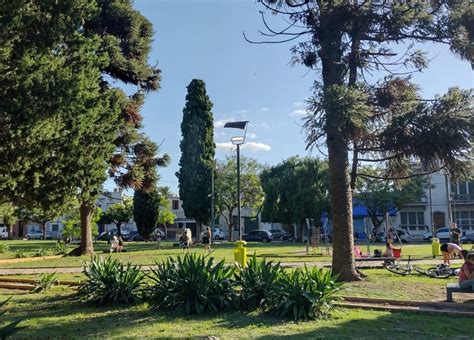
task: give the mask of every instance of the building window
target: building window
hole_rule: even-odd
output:
[[[179,210],[179,200],[172,200],[172,209],[175,210]]]
[[[425,230],[426,226],[425,225],[424,212],[401,212],[400,215],[400,227],[402,230],[417,231],[417,230],[421,231]]]
[[[463,231],[468,231],[473,230],[474,232],[474,211],[454,211],[453,214],[453,219]]]
[[[52,232],[58,232],[59,228],[59,225],[57,224],[52,224],[51,229],[52,227]]]

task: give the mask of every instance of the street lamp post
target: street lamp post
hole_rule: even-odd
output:
[[[245,141],[246,129],[248,121],[241,121],[237,122],[229,122],[224,125],[224,128],[235,128],[244,130],[243,135],[239,136],[235,136],[231,138],[231,143],[237,146],[237,193],[238,207],[237,205],[238,213],[238,220],[239,240],[242,241],[242,237],[243,231],[242,233],[241,216],[241,201],[240,178],[240,145],[244,144]]]

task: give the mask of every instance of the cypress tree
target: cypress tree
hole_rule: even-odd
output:
[[[207,94],[204,81],[196,79],[193,79],[187,87],[186,103],[183,112],[183,119],[181,125],[182,139],[180,143],[181,155],[179,166],[179,170],[176,174],[179,181],[179,194],[182,201],[185,214],[188,218],[193,218],[197,223],[199,233],[201,224],[206,223],[210,220],[211,192],[211,181],[215,148],[213,132],[213,115],[211,111],[213,105]]]

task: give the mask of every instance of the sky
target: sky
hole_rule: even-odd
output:
[[[311,95],[311,86],[319,77],[317,73],[302,66],[290,66],[290,50],[292,43],[276,44],[250,44],[243,39],[243,31],[249,38],[260,39],[259,31],[264,29],[259,12],[265,9],[254,0],[135,0],[135,7],[152,22],[155,33],[149,63],[157,63],[162,72],[161,89],[148,95],[142,109],[144,132],[160,145],[161,152],[171,155],[171,164],[166,168],[159,168],[160,186],[169,186],[175,194],[178,190],[178,181],[174,173],[178,170],[180,150],[182,111],[185,103],[186,87],[193,79],[201,79],[205,81],[208,95],[213,103],[213,112],[215,129],[216,159],[221,160],[236,153],[230,144],[230,139],[238,130],[222,128],[227,121],[249,120],[246,141],[240,152],[243,156],[255,158],[262,164],[274,165],[292,156],[318,156],[317,151],[305,151],[304,134],[301,129],[305,98]],[[473,74],[469,63],[462,61],[450,53],[447,47],[439,45],[429,45],[424,47],[431,59],[430,68],[414,76],[413,80],[418,84],[424,97],[429,98],[444,92],[450,87],[473,88]],[[282,23],[280,17],[265,13],[277,25]],[[109,190],[114,186],[110,181],[105,185]]]

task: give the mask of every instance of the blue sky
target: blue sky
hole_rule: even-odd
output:
[[[153,23],[155,33],[150,62],[157,62],[162,72],[161,89],[157,92],[149,94],[142,110],[144,118],[144,132],[161,145],[161,151],[171,155],[171,164],[165,169],[159,169],[161,178],[160,185],[170,186],[173,192],[177,192],[178,182],[175,176],[180,156],[179,143],[181,139],[180,127],[187,86],[193,78],[205,80],[209,97],[214,104],[213,110],[215,125],[216,159],[223,159],[234,152],[228,147],[233,130],[222,129],[223,122],[235,120],[249,120],[246,143],[242,150],[243,155],[254,158],[263,163],[274,165],[291,156],[311,154],[305,150],[304,136],[301,131],[301,115],[304,107],[300,105],[310,94],[310,88],[317,74],[304,68],[289,66],[291,43],[281,44],[252,45],[243,40],[242,31],[250,37],[259,38],[258,30],[263,28],[259,12],[263,8],[252,0],[135,0],[135,7]],[[444,93],[450,86],[473,87],[473,75],[469,63],[461,61],[450,53],[445,46],[430,45],[425,47],[433,59],[428,70],[414,77],[415,82],[419,84],[424,96],[431,97],[437,93]],[[280,17],[272,17],[274,21],[279,22]],[[107,188],[113,186],[109,181]]]

